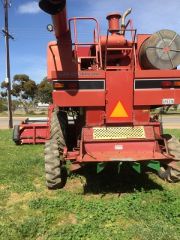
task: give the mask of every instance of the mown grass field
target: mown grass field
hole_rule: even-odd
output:
[[[43,240],[47,239],[56,240],[80,240],[78,239],[88,240],[178,240],[180,235],[180,185],[166,183],[161,180],[153,173],[146,175],[138,175],[132,172],[124,178],[125,172],[120,176],[104,174],[89,176],[87,173],[87,182],[85,185],[85,177],[81,175],[73,175],[69,177],[67,185],[64,189],[56,191],[48,191],[45,186],[44,179],[43,146],[15,146],[11,139],[11,132],[8,130],[0,130],[0,240],[30,239]],[[180,137],[180,130],[172,130],[168,132]]]

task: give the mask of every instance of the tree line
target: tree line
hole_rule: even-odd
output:
[[[16,74],[13,78],[12,86],[12,90],[11,93],[13,97],[12,104],[12,108],[14,111],[16,107],[20,105],[23,107],[25,112],[27,113],[29,112],[29,108],[31,107],[35,108],[36,107],[38,103],[46,103],[50,104],[52,101],[52,84],[48,81],[46,77],[38,84],[27,75],[25,74]],[[1,85],[1,89],[0,96],[1,94],[0,101],[0,111],[4,111],[7,110],[7,99],[6,101],[7,95],[7,83],[2,81]]]

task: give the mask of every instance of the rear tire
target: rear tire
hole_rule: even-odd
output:
[[[180,172],[178,166],[177,169],[173,168],[172,167],[167,165],[168,166],[163,166],[158,173],[159,177],[162,179],[171,183],[179,182],[180,180]],[[177,166],[180,160],[180,143],[178,139],[174,136],[167,134],[168,135],[164,135],[164,139],[165,137],[167,141],[167,146],[170,154],[171,154],[173,159],[177,162]]]
[[[67,116],[66,113],[62,112],[63,111],[58,111],[58,109],[55,109],[52,114],[51,121],[50,129],[50,133],[51,139],[56,139],[58,143],[59,144],[64,147],[66,146],[66,140],[65,142],[66,134],[66,120]]]
[[[174,169],[173,168],[169,166],[166,170],[164,167],[161,167],[160,171],[158,173],[159,177],[164,180],[169,182],[170,183],[175,183],[180,181],[180,172],[178,170]]]
[[[54,139],[52,139],[45,143],[45,168],[46,180],[46,184],[49,189],[57,189],[62,188],[65,186],[67,179],[67,171],[62,160],[62,151],[60,151],[59,147],[56,140]]]
[[[63,156],[63,152],[64,148],[66,145],[65,134],[66,136],[66,122],[67,114],[64,112],[60,111],[56,108],[53,112],[51,117],[50,134],[50,139],[45,145],[45,166],[46,180],[46,184],[49,189],[56,189],[63,188],[65,185],[67,181],[67,170],[65,166],[65,162]]]
[[[180,160],[180,143],[178,139],[176,137],[172,136],[172,137],[168,142],[167,144],[169,151],[170,154],[174,156],[172,157],[176,160]]]

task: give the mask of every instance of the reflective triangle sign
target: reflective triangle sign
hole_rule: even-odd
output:
[[[120,101],[119,101],[113,111],[110,117],[113,118],[128,117],[128,115],[124,107]]]

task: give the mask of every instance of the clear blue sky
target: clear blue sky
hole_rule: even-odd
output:
[[[23,0],[24,1],[16,0],[11,0],[12,5],[9,11],[9,29],[11,34],[15,37],[14,41],[10,40],[11,56],[11,80],[15,74],[23,73],[29,75],[31,79],[35,80],[36,82],[40,82],[46,75],[46,48],[48,41],[55,39],[52,33],[47,32],[46,25],[51,22],[51,18],[39,9],[37,3],[39,1]],[[67,0],[68,6],[68,17],[81,16],[92,16],[97,18],[101,25],[102,32],[106,31],[107,22],[105,18],[108,13],[114,11],[124,12],[127,8],[132,7],[133,9],[131,17],[133,19],[135,28],[137,28],[138,33],[152,33],[162,29],[171,29],[177,31],[180,35],[180,16],[179,12],[180,6],[180,0],[109,0]],[[5,79],[5,47],[3,34],[0,34],[0,83]],[[0,0],[0,29],[2,29],[4,24],[3,7]],[[87,36],[87,28],[84,32],[84,36]]]

